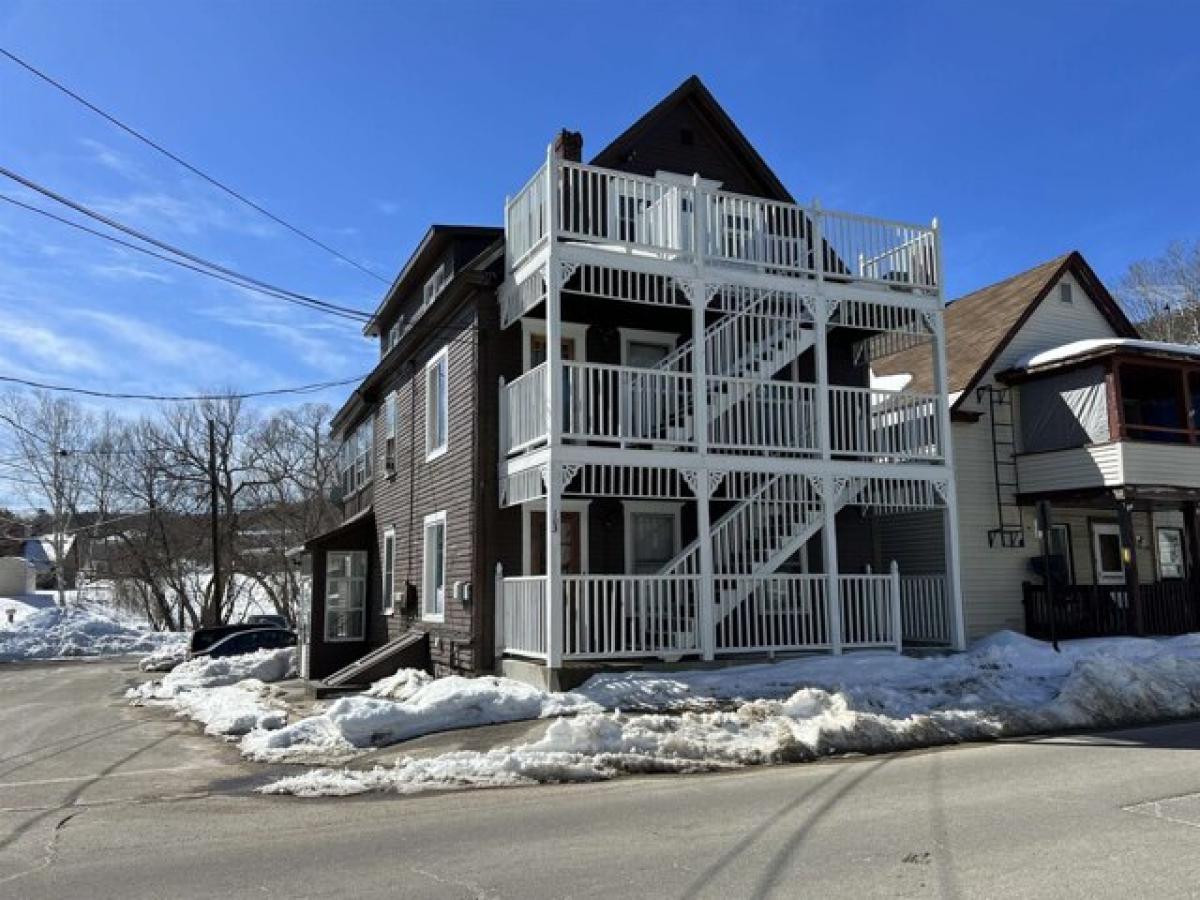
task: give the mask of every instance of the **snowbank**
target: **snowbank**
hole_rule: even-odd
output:
[[[491,676],[474,678],[454,676],[423,682],[418,674],[402,672],[373,686],[374,695],[356,695],[337,699],[322,713],[276,731],[249,734],[242,744],[243,753],[254,760],[268,762],[308,761],[328,753],[344,756],[362,749],[390,744],[438,731],[601,710],[599,705],[578,694],[548,693],[516,680]],[[386,699],[387,694],[399,695],[400,700]]]
[[[11,625],[0,622],[0,661],[81,657],[150,653],[167,647],[180,648],[186,643],[187,636],[181,633],[152,631],[146,623],[99,605],[40,608]]]
[[[433,789],[599,780],[632,773],[705,771],[732,767],[786,763],[851,752],[870,753],[1081,727],[1106,727],[1200,713],[1200,634],[1162,640],[1114,639],[1068,642],[1060,655],[1048,645],[1013,633],[998,633],[961,655],[921,659],[874,653],[694,672],[609,674],[592,679],[578,694],[611,707],[668,710],[672,713],[587,712],[555,721],[539,741],[482,752],[461,751],[364,771],[322,769],[274,782],[263,791],[304,796],[343,795],[381,789],[407,793]]]
[[[133,705],[159,705],[173,708],[178,714],[203,723],[207,734],[238,737],[253,731],[265,732],[285,726],[288,709],[267,683],[284,679],[295,673],[296,651],[289,648],[215,659],[203,657],[182,663],[159,680],[145,683],[128,690],[125,695]]]

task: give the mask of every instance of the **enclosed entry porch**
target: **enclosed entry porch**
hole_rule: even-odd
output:
[[[523,550],[496,571],[498,653],[543,662],[699,659],[797,652],[840,652],[853,649],[959,645],[959,620],[946,575],[945,532],[935,527],[930,534],[939,547],[925,561],[909,556],[911,567],[905,570],[887,536],[896,528],[896,518],[919,510],[935,526],[943,522],[943,501],[936,485],[920,479],[838,478],[739,472],[712,473],[700,481],[694,473],[615,466],[592,472],[580,465],[565,487],[559,521],[561,572],[546,572],[543,546],[548,538],[543,499],[535,497],[513,506],[513,527],[520,516]],[[646,480],[656,493],[617,494],[621,479]],[[610,495],[584,493],[606,486],[596,479],[606,480]],[[693,494],[706,485],[712,486],[708,498]]]

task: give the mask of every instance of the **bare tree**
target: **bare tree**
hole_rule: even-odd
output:
[[[1130,316],[1146,339],[1194,345],[1200,344],[1200,239],[1192,243],[1177,241],[1170,244],[1162,256],[1132,263],[1118,285],[1118,295]]]
[[[86,462],[92,435],[93,419],[77,402],[40,391],[29,395],[13,391],[0,396],[0,424],[6,426],[9,446],[19,460],[24,477],[16,484],[31,506],[44,508],[49,515],[51,549],[54,555],[53,568],[58,605],[65,606],[65,585],[63,576],[68,550],[73,540],[72,530],[88,473]]]

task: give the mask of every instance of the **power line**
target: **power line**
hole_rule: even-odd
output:
[[[328,388],[337,387],[359,382],[366,376],[358,376],[354,378],[260,391],[228,394],[188,395],[162,395],[135,393],[109,392],[70,386],[38,382],[13,376],[0,375],[0,382],[12,383],[31,388],[50,391],[76,394],[105,399],[147,400],[169,402],[190,402],[251,399],[272,396],[314,393]]]
[[[246,290],[257,292],[269,297],[288,302],[295,302],[292,298],[274,291],[241,281],[169,256],[121,239],[26,203],[9,196],[0,194],[0,200],[56,221],[94,236],[163,261],[221,281]],[[318,310],[354,321],[363,321],[359,316],[322,309]]]
[[[4,48],[0,48],[0,53],[15,63],[78,102],[133,137],[162,154],[212,185],[297,235],[384,284],[391,284],[388,279],[276,215],[232,188],[188,162],[142,133],[108,113],[48,75]]]
[[[138,239],[197,264],[229,276],[277,293],[284,299],[324,311],[331,311],[354,316],[364,321],[369,321],[372,315],[365,311],[339,305],[280,287],[241,273],[174,246],[111,218],[0,165],[0,174],[77,212]]]

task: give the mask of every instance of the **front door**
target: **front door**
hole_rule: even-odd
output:
[[[1120,585],[1125,583],[1122,549],[1119,526],[1115,523],[1098,523],[1092,523],[1093,553],[1096,583],[1104,585]]]
[[[561,565],[563,574],[582,574],[582,528],[581,511],[562,511],[560,517]],[[531,570],[529,575],[546,575],[546,513],[541,510],[532,510],[530,516]]]

